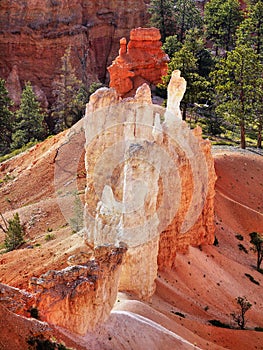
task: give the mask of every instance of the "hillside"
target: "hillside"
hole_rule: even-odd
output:
[[[262,292],[263,276],[255,270],[255,257],[249,249],[249,232],[256,231],[262,232],[263,226],[263,172],[263,158],[250,152],[236,152],[218,149],[214,150],[215,166],[218,179],[216,185],[215,214],[217,246],[190,247],[186,254],[177,254],[176,265],[173,270],[167,270],[159,274],[156,291],[151,302],[141,302],[129,294],[119,293],[118,299],[109,320],[95,332],[88,334],[83,338],[64,333],[58,329],[50,331],[60,340],[77,349],[190,349],[194,348],[209,349],[262,349],[263,333],[253,331],[254,327],[263,327],[262,306]],[[60,161],[63,161],[63,152],[72,156],[78,168],[76,182],[79,193],[83,193],[85,182],[85,171],[82,152],[84,141],[81,120],[74,128],[47,140],[20,155],[1,164],[1,172],[0,203],[1,211],[6,218],[11,217],[13,213],[18,212],[23,222],[27,223],[27,242],[21,249],[0,255],[0,282],[27,290],[30,277],[40,275],[50,269],[59,269],[68,266],[67,259],[77,253],[85,249],[83,238],[78,234],[73,234],[66,215],[62,216],[55,191],[58,186],[54,179],[54,159],[61,156]],[[40,327],[26,324],[38,321],[20,321],[24,318],[1,309],[1,321],[5,320],[13,327],[11,340],[10,335],[10,327],[1,327],[1,349],[17,349],[17,343],[23,349],[25,336],[32,333],[32,327]],[[253,306],[247,313],[247,331],[220,328],[209,325],[208,320],[215,319],[227,324],[232,323],[230,313],[236,310],[235,297],[246,296]],[[247,275],[252,275],[259,284],[252,283]],[[72,196],[62,199],[72,205]],[[63,184],[70,189],[71,184],[60,178]],[[248,250],[247,254],[239,248],[240,243]],[[52,233],[54,239],[48,240],[46,236]],[[236,239],[237,234],[242,235],[243,241]],[[3,243],[4,236],[1,232],[0,238]],[[22,322],[24,326],[18,326]]]

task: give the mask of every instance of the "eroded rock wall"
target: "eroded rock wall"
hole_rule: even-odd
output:
[[[22,2],[17,0],[2,0],[0,10],[0,77],[7,80],[15,65],[17,68],[17,73],[22,86],[25,81],[29,81],[43,91],[48,100],[52,100],[52,83],[59,73],[61,65],[61,58],[68,47],[72,46],[72,64],[76,69],[77,76],[85,82],[91,82],[99,79],[103,81],[108,77],[106,68],[117,54],[119,47],[119,39],[124,36],[128,37],[131,29],[145,24],[147,20],[146,4],[150,1],[144,0],[125,1],[121,0],[114,1],[66,0],[31,0]],[[19,98],[19,90],[17,90],[15,99]],[[15,85],[12,89],[14,96]]]

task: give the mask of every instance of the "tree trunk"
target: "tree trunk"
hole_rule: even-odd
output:
[[[245,149],[246,147],[245,132],[245,126],[243,120],[240,124],[240,145],[242,149]]]

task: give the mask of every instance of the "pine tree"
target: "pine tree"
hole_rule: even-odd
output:
[[[15,149],[20,148],[24,145],[32,141],[37,141],[43,139],[45,134],[44,121],[45,114],[41,110],[40,104],[37,100],[36,96],[34,93],[30,82],[27,82],[22,92],[20,108],[17,111],[15,115],[14,132],[12,135],[12,148]]]
[[[257,54],[255,54],[254,50],[245,45],[240,45],[230,52],[228,54],[227,58],[221,59],[216,69],[212,74],[215,85],[216,95],[219,102],[217,109],[217,113],[222,114],[229,122],[240,127],[240,140],[241,148],[246,148],[246,128],[248,123],[253,121],[256,112],[258,108],[262,107],[262,98],[259,97],[261,94],[258,87],[262,84],[263,67]]]
[[[263,0],[258,0],[255,4],[251,4],[248,8],[245,19],[241,24],[237,32],[237,44],[243,44],[250,45],[255,51],[259,56],[260,54],[263,61]]]
[[[71,53],[71,46],[66,51],[64,55],[61,59],[62,65],[59,78],[53,85],[53,94],[55,97],[55,102],[52,107],[52,117],[54,118],[55,128],[56,133],[64,130],[70,127],[75,123],[83,116],[85,109],[85,105],[88,101],[88,95],[86,92],[85,88],[81,85],[81,81],[77,79],[74,68],[72,66],[70,61]]]
[[[0,79],[0,155],[2,155],[8,152],[10,148],[13,118],[13,114],[11,110],[10,109],[12,106],[12,102],[10,98],[8,96],[8,92],[5,86],[5,81],[2,79]]]
[[[150,22],[151,25],[159,29],[161,34],[162,41],[164,42],[165,38],[169,36],[174,35],[176,30],[176,25],[174,17],[174,0],[151,0],[148,11],[151,15]]]
[[[8,220],[8,225],[7,230],[5,234],[5,239],[4,243],[7,250],[7,251],[11,251],[18,248],[24,241],[24,229],[20,222],[20,219],[18,213],[14,213],[13,219]]]
[[[197,7],[196,5],[196,1],[194,0],[175,0],[174,11],[174,15],[176,26],[176,32],[178,35],[179,41],[183,43],[185,38],[186,33],[189,29],[200,28],[202,27],[203,22],[200,11]]]
[[[204,13],[206,32],[207,39],[211,41],[216,51],[216,55],[218,55],[218,50],[221,49],[226,52],[234,48],[235,44],[236,35],[236,31],[243,18],[243,15],[241,10],[239,0],[211,0],[206,3]]]

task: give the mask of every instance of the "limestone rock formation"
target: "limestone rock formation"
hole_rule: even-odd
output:
[[[157,275],[157,269],[170,267],[175,264],[176,251],[185,251],[189,245],[196,245],[214,242],[213,206],[215,175],[210,146],[210,142],[202,139],[200,127],[192,132],[180,117],[179,104],[185,90],[186,82],[180,76],[180,72],[174,72],[169,85],[168,106],[167,110],[151,103],[149,86],[145,84],[138,89],[134,98],[120,99],[115,90],[103,88],[94,94],[87,108],[85,122],[86,144],[86,163],[87,177],[85,219],[86,240],[92,247],[106,243],[116,245],[123,241],[128,247],[120,283],[120,290],[130,290],[144,300],[150,298],[155,289],[154,281]]]
[[[29,81],[43,90],[49,101],[52,101],[52,84],[59,72],[61,65],[61,58],[68,47],[72,46],[72,64],[76,69],[77,77],[88,82],[107,79],[107,67],[117,55],[120,37],[128,36],[131,29],[145,24],[147,19],[146,5],[150,2],[146,0],[137,0],[131,1],[119,0],[101,1],[79,0],[66,1],[56,0],[48,0],[42,1],[38,0],[22,2],[18,0],[1,0],[0,15],[1,28],[0,33],[0,77],[6,79],[16,64],[19,68],[20,85],[23,85],[25,81]],[[15,86],[10,88],[14,90]]]
[[[129,44],[125,38],[120,39],[120,46],[119,55],[108,68],[110,75],[110,86],[116,90],[119,96],[124,97],[131,96],[135,94],[136,89],[144,83],[156,85],[162,81],[161,77],[167,74],[168,66],[167,67],[168,57],[161,48],[160,33],[158,29],[154,28],[138,28],[131,30]]]

